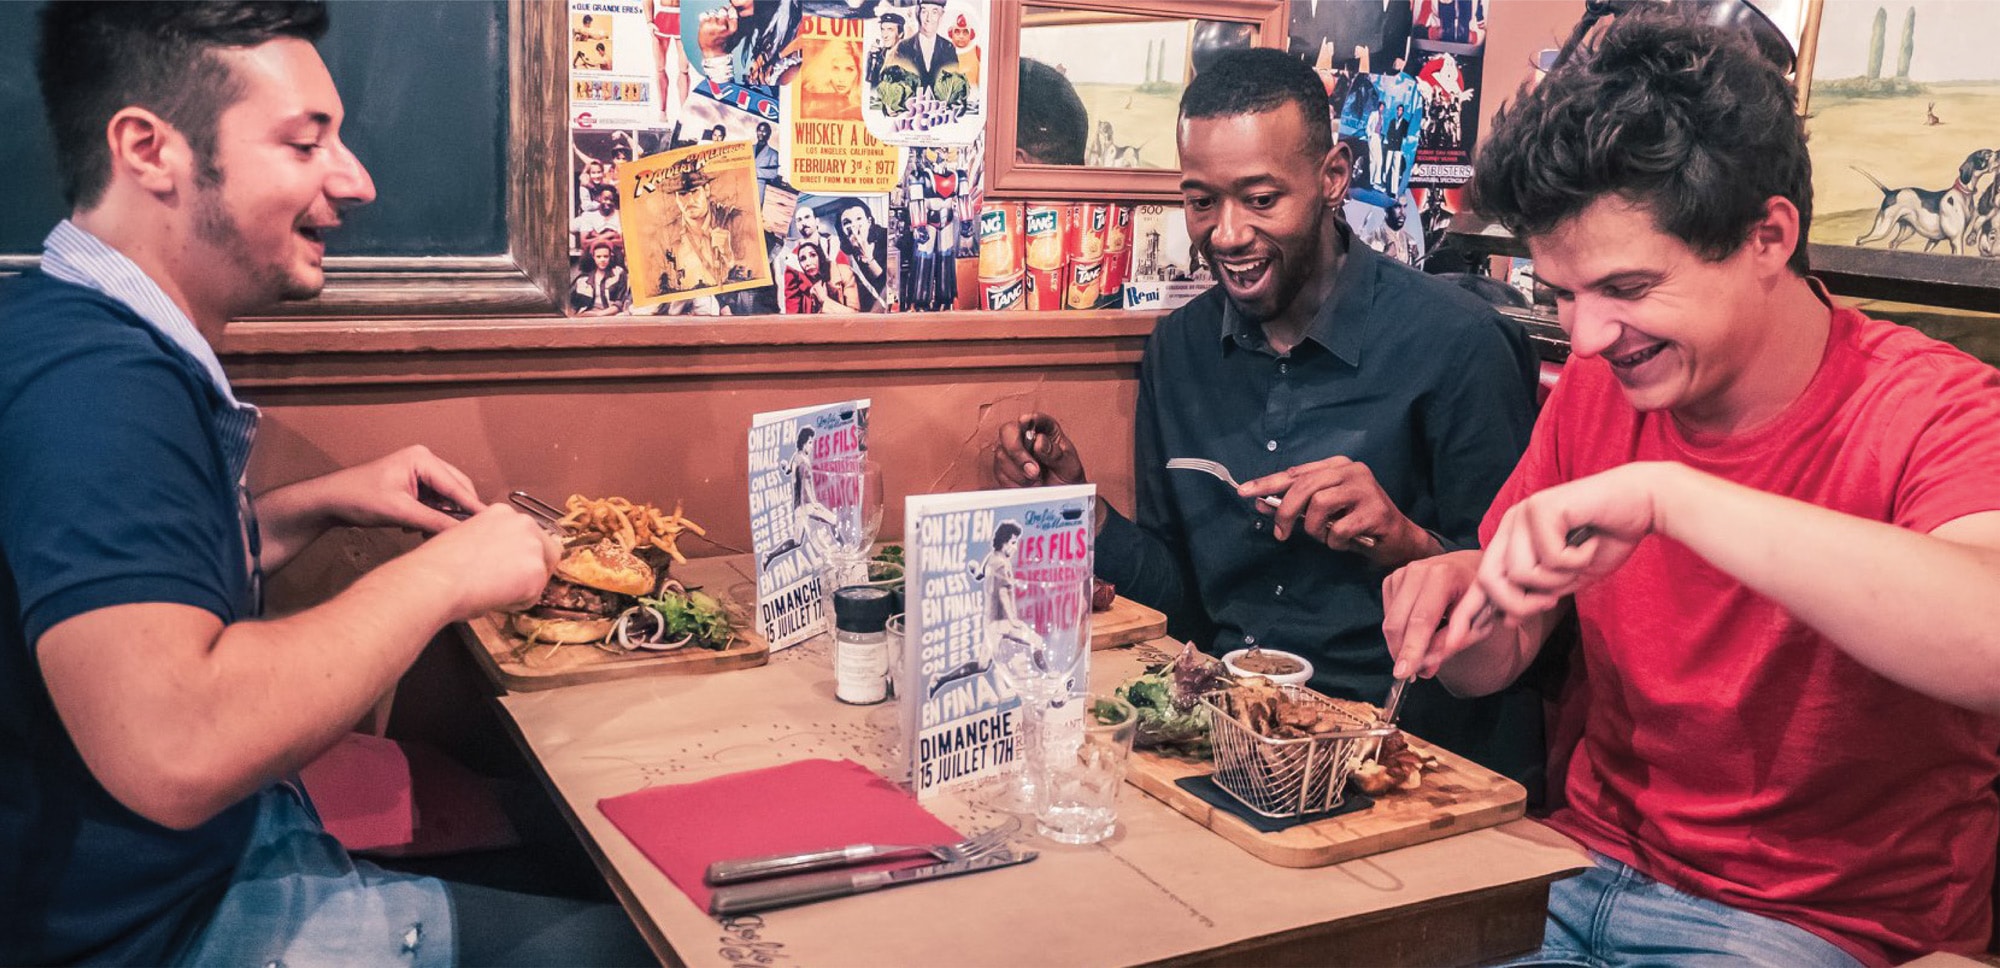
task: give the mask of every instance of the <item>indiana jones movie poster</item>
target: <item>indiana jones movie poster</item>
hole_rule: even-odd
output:
[[[739,141],[697,145],[650,156],[617,169],[634,307],[771,286],[772,278],[761,219],[752,144]]]

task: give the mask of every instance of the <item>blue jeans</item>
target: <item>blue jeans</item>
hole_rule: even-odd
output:
[[[1861,963],[1836,945],[1800,927],[1684,893],[1660,883],[1614,859],[1593,853],[1594,868],[1551,886],[1543,949],[1507,965],[1552,965],[1606,968],[1650,965],[1703,968],[1730,966],[1783,966],[1787,968],[1853,968]]]
[[[658,960],[618,905],[503,891],[388,870],[352,857],[322,827],[308,800],[288,782],[261,791],[259,817],[231,884],[209,923],[175,961],[178,965],[309,966],[396,966],[402,968],[576,964],[600,966],[655,965]]]

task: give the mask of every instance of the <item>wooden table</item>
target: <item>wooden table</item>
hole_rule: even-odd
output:
[[[1144,964],[1462,964],[1489,961],[1532,948],[1540,939],[1549,883],[1584,868],[1588,858],[1573,843],[1534,822],[1519,821],[1323,868],[1289,869],[1268,865],[1128,785],[1119,799],[1119,831],[1099,846],[1067,847],[1025,837],[1043,856],[1023,867],[720,922],[694,906],[596,807],[598,800],[653,785],[679,783],[811,757],[848,758],[885,771],[895,733],[895,706],[853,707],[836,702],[826,642],[817,639],[776,655],[768,666],[713,675],[611,681],[500,697],[507,721],[620,899],[663,960],[669,964],[1070,965]],[[985,828],[1000,818],[948,795],[928,806],[959,829]],[[1113,686],[1137,659],[1113,650],[1095,654],[1093,684]]]

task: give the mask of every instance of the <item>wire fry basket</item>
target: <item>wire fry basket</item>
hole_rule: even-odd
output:
[[[1345,781],[1356,766],[1395,729],[1359,715],[1304,687],[1285,685],[1276,689],[1294,710],[1310,711],[1316,721],[1310,734],[1282,740],[1261,734],[1231,712],[1231,696],[1246,696],[1249,692],[1240,688],[1209,694],[1201,700],[1208,707],[1216,771],[1213,778],[1219,787],[1261,816],[1278,819],[1332,810],[1343,802]]]

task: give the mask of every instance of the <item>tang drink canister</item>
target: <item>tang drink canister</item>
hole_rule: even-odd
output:
[[[1024,238],[1022,232],[1023,206],[1021,202],[988,202],[982,206],[978,221],[979,275],[981,279],[998,279],[1018,275],[1022,272],[1024,253]]]
[[[1129,205],[1112,205],[1107,217],[1104,250],[1103,280],[1100,289],[1104,301],[1114,305],[1122,301],[1122,288],[1127,277],[1130,263],[1130,227],[1132,211]]]
[[[993,311],[1020,311],[1027,307],[1027,275],[1023,272],[1016,272],[1012,275],[993,278],[982,275],[979,279],[982,309]]]
[[[1064,206],[1029,204],[1024,209],[1025,269],[1027,277],[1026,301],[1028,310],[1051,311],[1061,309],[1064,280]]]

